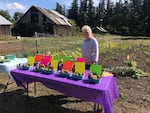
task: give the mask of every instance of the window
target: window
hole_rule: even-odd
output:
[[[43,15],[43,25],[46,25],[46,17],[47,16]]]
[[[38,23],[39,19],[38,21],[38,14],[31,14],[31,23]]]

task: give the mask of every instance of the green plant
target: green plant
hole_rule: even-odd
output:
[[[135,79],[138,79],[143,76],[148,76],[149,74],[145,72],[140,69],[132,67],[124,66],[120,67],[116,67],[110,68],[104,68],[104,70],[112,73],[116,76],[120,76],[127,77],[127,76]]]
[[[144,95],[140,101],[141,104],[146,103],[144,104],[149,104],[150,102],[150,96],[148,95]]]
[[[133,60],[129,61],[131,60],[127,60],[124,62],[128,67],[132,67],[136,68],[137,66],[137,62]]]

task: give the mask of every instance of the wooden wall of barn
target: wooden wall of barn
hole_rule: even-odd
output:
[[[71,27],[67,26],[55,25],[53,26],[54,30],[54,35],[64,36],[71,35],[72,35],[73,32]]]
[[[9,37],[13,36],[12,35],[11,30],[11,26],[9,25],[0,25],[0,38]]]

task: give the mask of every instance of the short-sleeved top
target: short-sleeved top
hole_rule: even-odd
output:
[[[86,64],[91,64],[91,62],[96,61],[94,62],[98,63],[99,51],[98,45],[98,41],[93,37],[88,40],[84,40],[81,48],[82,56],[84,58],[86,58]]]

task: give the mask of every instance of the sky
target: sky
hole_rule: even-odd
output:
[[[70,8],[71,4],[73,0],[0,0],[0,10],[7,10],[11,16],[12,18],[15,12],[20,12],[24,13],[33,5],[38,6],[44,8],[51,9],[55,9],[56,7],[56,3],[58,3],[63,6],[64,5],[67,9]],[[93,0],[94,4],[94,6],[97,6],[99,2],[99,0]],[[115,1],[117,0],[113,0],[111,1]]]

